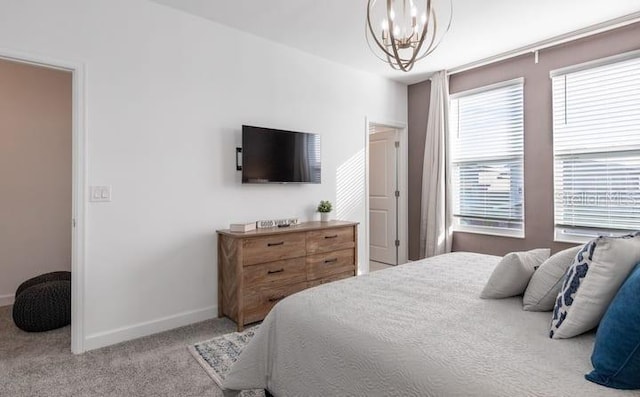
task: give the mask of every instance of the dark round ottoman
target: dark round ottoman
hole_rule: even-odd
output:
[[[17,290],[13,310],[13,318],[17,327],[28,332],[42,332],[62,327],[71,324],[71,277],[70,272],[52,272],[30,279],[21,284]]]

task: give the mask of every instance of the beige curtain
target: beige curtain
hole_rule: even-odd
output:
[[[448,165],[446,157],[449,93],[449,86],[448,77],[446,71],[439,71],[431,79],[430,105],[429,109],[425,145],[423,172],[420,235],[420,256],[423,258],[450,252],[452,240],[450,204],[446,201],[450,196],[450,187]]]

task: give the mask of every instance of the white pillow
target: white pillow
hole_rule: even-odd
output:
[[[523,309],[527,311],[549,311],[553,310],[555,302],[562,285],[567,269],[573,264],[575,257],[582,247],[581,245],[558,252],[542,263],[532,276],[524,294],[523,301]]]
[[[640,260],[640,233],[615,238],[611,237],[600,237],[586,244],[576,256],[574,263],[569,267],[561,290],[556,300],[551,326],[550,337],[555,339],[568,338],[584,333],[596,327],[599,323],[618,290],[633,268]]]
[[[523,294],[529,282],[537,267],[549,257],[550,253],[550,249],[536,249],[526,252],[516,252],[505,255],[495,268],[479,297],[486,299],[493,299],[506,298]]]

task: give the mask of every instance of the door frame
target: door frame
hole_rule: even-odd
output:
[[[370,157],[369,148],[370,140],[369,138],[371,125],[378,125],[396,129],[398,132],[400,144],[399,153],[399,173],[398,188],[400,192],[400,196],[398,212],[398,222],[400,246],[398,248],[398,264],[403,264],[407,262],[408,258],[408,132],[406,123],[399,122],[366,117],[364,134],[365,144],[365,218],[364,231],[365,241],[364,260],[359,269],[359,274],[364,274],[369,272],[370,255],[369,250],[370,241],[369,196],[369,175]]]
[[[71,282],[71,351],[75,354],[84,353],[85,283],[85,276],[86,221],[87,213],[86,198],[88,170],[88,156],[86,92],[86,68],[83,62],[62,60],[39,54],[27,53],[10,49],[0,48],[0,58],[5,60],[42,67],[66,71],[72,73],[72,217],[70,221],[72,238],[71,259],[71,269],[72,273]]]

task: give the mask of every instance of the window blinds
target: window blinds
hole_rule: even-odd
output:
[[[450,106],[450,154],[453,197],[453,214],[456,219],[456,225],[462,229],[482,229],[500,233],[511,230],[520,233],[523,229],[524,216],[523,211],[523,79],[518,79],[452,96]]]
[[[560,73],[552,74],[555,210],[556,235],[593,235],[617,231],[640,230],[640,56],[631,59]]]

